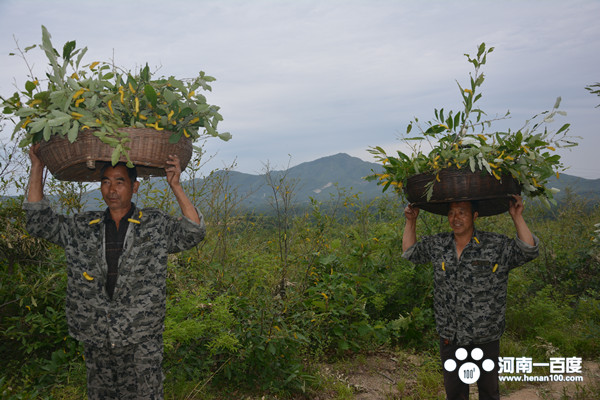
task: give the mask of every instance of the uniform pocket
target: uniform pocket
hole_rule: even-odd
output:
[[[493,261],[489,259],[476,259],[471,261],[471,273],[475,276],[483,276],[495,273],[499,265]]]

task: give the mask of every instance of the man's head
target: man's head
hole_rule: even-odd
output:
[[[478,216],[477,207],[477,203],[473,204],[473,202],[465,201],[461,202],[454,202],[450,204],[448,215],[448,220],[451,228],[456,236],[465,235],[472,235],[474,228],[474,223]]]
[[[137,180],[137,169],[135,166],[132,168],[128,168],[125,162],[118,162],[114,167],[121,166],[125,167],[127,171],[127,174],[132,184],[136,182]],[[108,168],[113,167],[112,164],[111,162],[105,162],[100,170],[101,174],[100,176],[102,177],[107,169]]]
[[[101,170],[101,192],[104,200],[111,211],[125,211],[129,210],[133,194],[136,193],[140,183],[136,181],[137,171],[133,168],[127,168],[124,163],[119,163],[113,167],[111,164],[107,163]]]

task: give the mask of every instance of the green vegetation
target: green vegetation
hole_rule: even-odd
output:
[[[493,121],[508,118],[509,112],[503,117],[490,118],[476,104],[483,94],[478,92],[485,79],[480,69],[486,64],[487,56],[495,49],[480,43],[476,57],[465,55],[474,68],[473,74],[469,74],[469,84],[465,87],[457,82],[464,109],[457,112],[434,108],[434,120],[423,123],[417,118],[410,122],[402,141],[411,148],[413,154],[406,154],[399,150],[396,156],[389,156],[383,148],[377,146],[369,150],[382,164],[384,173],[370,175],[369,179],[378,181],[385,191],[391,186],[397,192],[401,194],[411,176],[423,173],[431,175],[426,195],[429,201],[433,193],[433,183],[440,180],[440,172],[445,169],[463,169],[491,175],[499,181],[513,177],[519,184],[524,194],[530,197],[538,196],[549,207],[551,203],[556,204],[553,195],[555,191],[547,185],[549,179],[564,170],[560,155],[554,153],[557,148],[576,146],[575,138],[568,135],[570,124],[565,124],[556,130],[549,128],[555,117],[566,113],[558,109],[561,101],[559,96],[551,110],[544,111],[534,116],[517,130],[495,131],[492,126]],[[414,125],[419,131],[416,136],[410,134]]]
[[[13,139],[18,140],[21,148],[44,140],[49,141],[54,134],[66,137],[73,143],[81,132],[89,130],[103,142],[114,148],[112,158],[114,166],[122,154],[127,157],[130,144],[129,134],[119,128],[131,127],[155,129],[157,135],[169,134],[169,143],[175,143],[185,136],[193,142],[211,137],[217,137],[229,141],[230,134],[217,132],[218,121],[222,121],[218,106],[208,104],[203,92],[212,90],[210,83],[216,80],[202,71],[193,79],[178,79],[174,77],[156,77],[147,64],[136,73],[115,66],[114,61],[96,61],[83,65],[82,61],[88,47],[76,48],[76,41],[65,42],[61,53],[54,48],[48,30],[42,25],[42,44],[22,48],[18,47],[18,55],[23,58],[29,77],[22,90],[7,98],[0,97],[4,115],[18,117],[13,134]],[[37,48],[45,53],[49,66],[46,71],[34,71],[24,54]],[[42,88],[44,80],[48,86]]]
[[[227,172],[209,175],[200,185],[186,188],[203,210],[209,226],[206,241],[190,251],[170,257],[165,347],[166,397],[172,399],[315,398],[316,393],[332,393],[330,398],[351,399],[353,389],[321,373],[320,363],[360,362],[360,356],[376,350],[399,354],[408,376],[395,384],[405,398],[440,398],[441,376],[432,308],[432,268],[414,266],[400,258],[403,223],[403,205],[388,196],[367,202],[359,195],[339,189],[328,203],[315,201],[301,210],[294,201],[295,182],[285,175],[272,174],[265,184],[272,189],[272,213],[254,216],[239,211],[245,199],[229,184]],[[600,209],[573,195],[550,211],[537,202],[528,202],[527,219],[541,241],[541,257],[512,273],[509,284],[508,323],[503,348],[512,354],[546,361],[550,355],[594,360],[600,357],[600,246],[594,241]],[[64,312],[66,267],[62,249],[26,235],[20,198],[3,200],[0,209],[0,251],[3,267],[0,272],[0,335],[4,366],[0,381],[2,399],[81,399],[85,392],[85,369],[80,345],[68,336]],[[81,187],[54,185],[51,178],[46,187],[70,213],[80,209]],[[175,201],[151,181],[142,184],[149,204],[175,211]],[[479,228],[514,235],[514,227],[507,215],[479,219]],[[442,217],[422,212],[419,235],[447,231],[447,221]],[[599,396],[599,387],[585,388],[592,398]],[[199,162],[195,159],[188,174],[197,174]]]

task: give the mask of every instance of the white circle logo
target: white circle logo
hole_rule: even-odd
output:
[[[456,350],[455,355],[458,360],[462,361],[466,359],[468,355],[468,354],[467,350],[463,348],[460,348]]]
[[[480,376],[480,372],[479,367],[475,364],[471,362],[467,362],[460,367],[458,371],[459,376],[460,380],[466,384],[470,384],[474,383],[478,380]]]
[[[483,361],[482,366],[485,371],[490,372],[495,368],[495,364],[492,359],[487,359]]]
[[[482,359],[484,354],[483,355],[483,351],[479,348],[474,348],[471,353],[472,358],[477,361]]]
[[[459,367],[457,372],[461,381],[466,384],[471,384],[477,382],[481,375],[481,370],[474,362],[466,362]],[[463,348],[458,348],[455,353],[455,358],[460,361],[465,361],[469,355],[468,351]],[[447,359],[443,366],[446,371],[453,372],[457,369],[457,362],[453,359]],[[484,356],[483,351],[479,348],[474,348],[470,355],[473,360],[477,361],[482,360]],[[494,361],[490,359],[485,359],[482,363],[483,370],[490,372],[494,369],[496,365]]]
[[[449,372],[453,372],[456,369],[457,365],[456,361],[452,359],[447,359],[444,364],[444,368]]]

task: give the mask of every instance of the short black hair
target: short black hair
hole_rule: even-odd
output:
[[[479,213],[480,205],[480,204],[479,200],[460,200],[458,201],[445,203],[446,207],[446,216],[449,212],[451,207],[451,204],[456,203],[462,202],[469,203],[471,208],[471,212],[474,216],[475,212]]]
[[[136,182],[137,178],[137,169],[135,166],[131,168],[127,166],[128,165],[124,162],[119,162],[115,165],[113,166],[111,162],[105,162],[101,169],[100,173],[100,177],[102,178],[107,168],[110,168],[108,167],[114,168],[120,165],[124,166],[127,170],[128,176],[130,179],[132,185]]]

